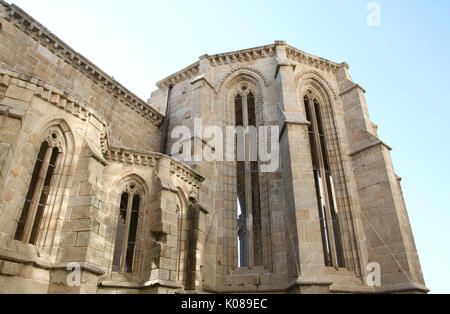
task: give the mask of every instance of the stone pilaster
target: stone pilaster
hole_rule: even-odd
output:
[[[308,131],[309,123],[306,119],[303,106],[298,103],[294,73],[294,66],[286,55],[286,48],[284,42],[277,42],[276,50],[277,66],[276,76],[278,109],[281,133],[280,138],[281,165],[286,205],[285,209],[288,261],[288,269],[291,281],[299,278],[298,285],[306,284],[310,286],[324,286],[323,270],[324,266],[323,252],[314,180]],[[327,289],[330,284],[326,283]]]
[[[91,265],[100,269],[107,267],[104,255],[105,239],[101,232],[100,227],[103,222],[103,218],[106,214],[106,210],[99,191],[98,182],[101,182],[104,163],[94,156],[88,144],[85,142],[82,149],[74,177],[73,184],[70,193],[67,215],[62,227],[60,239],[60,249],[57,262],[63,266],[72,263],[77,263],[81,265]],[[72,289],[64,290],[68,293],[95,293],[94,289],[97,285],[98,279],[98,275],[94,276],[91,272],[82,270],[82,278],[81,287],[76,287]],[[52,286],[57,290],[62,282],[54,281]],[[60,271],[60,275],[56,273],[55,276],[59,276],[68,273],[65,271]]]
[[[202,282],[201,271],[202,266],[201,265],[204,248],[205,234],[206,231],[205,220],[207,213],[195,200],[191,200],[188,209],[187,221],[188,221],[187,243],[186,266],[185,270],[186,272],[185,289],[193,291],[196,290],[201,290]]]
[[[177,201],[178,189],[170,182],[170,160],[166,159],[160,159],[157,166],[158,179],[159,183],[155,186],[157,195],[152,216],[150,229],[153,240],[151,246],[151,253],[152,267],[148,285],[166,286],[174,288],[179,286],[177,282],[177,261],[179,240],[178,237],[178,224]]]
[[[345,112],[344,116],[349,140],[353,167],[360,199],[362,221],[367,240],[369,261],[379,263],[381,267],[383,288],[389,287],[392,291],[402,291],[406,290],[425,291],[424,281],[407,212],[398,178],[394,171],[390,153],[390,148],[378,138],[377,128],[370,120],[364,95],[364,89],[351,81],[347,65],[343,64],[338,70],[337,75]]]

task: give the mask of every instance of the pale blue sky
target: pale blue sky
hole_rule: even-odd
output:
[[[448,183],[449,169],[449,155],[450,113],[448,97],[444,92],[450,90],[450,1],[380,0],[382,19],[380,27],[369,27],[366,22],[368,0],[271,1],[259,0],[234,1],[200,0],[179,1],[171,0],[158,1],[136,0],[14,0],[17,4],[71,46],[144,99],[148,98],[157,81],[195,62],[200,55],[218,53],[273,43],[274,40],[286,40],[289,44],[307,52],[338,62],[345,61],[350,64],[353,80],[367,89],[367,100],[372,120],[378,125],[381,139],[394,148],[392,155],[397,174],[401,176],[406,200],[427,285],[435,293],[449,293],[450,268],[450,208],[449,204],[450,188]]]

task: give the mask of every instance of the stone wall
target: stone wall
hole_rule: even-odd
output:
[[[206,182],[200,190],[200,198],[211,213],[210,232],[205,249],[204,269],[214,273],[215,281],[206,275],[206,290],[211,292],[266,291],[321,292],[426,291],[415,248],[399,185],[393,172],[389,152],[385,151],[379,162],[369,167],[378,173],[363,173],[362,168],[367,169],[369,160],[356,163],[355,158],[367,152],[368,144],[384,145],[377,137],[377,128],[370,120],[362,88],[350,80],[347,63],[339,64],[307,54],[282,42],[277,42],[273,45],[211,56],[207,55],[200,57],[198,62],[159,82],[159,90],[153,93],[149,103],[169,114],[167,154],[176,140],[169,137],[173,128],[183,125],[194,131],[191,141],[194,145],[198,132],[194,119],[202,119],[203,126],[216,125],[223,128],[234,125],[233,91],[238,83],[247,82],[260,92],[257,96],[261,102],[264,125],[279,125],[281,130],[280,140],[281,160],[279,171],[265,175],[267,187],[262,183],[261,198],[268,201],[263,250],[265,255],[263,267],[237,268],[237,256],[235,162],[190,162],[189,164],[205,176]],[[311,166],[311,152],[308,134],[308,122],[304,110],[303,97],[309,89],[320,95],[331,170],[334,179],[336,204],[338,210],[345,268],[336,269],[324,266],[316,193]],[[403,230],[397,233],[405,255],[399,255],[391,250],[398,247],[390,233],[388,225],[375,224],[375,232],[371,231],[372,225],[369,221],[380,214],[371,211],[368,218],[365,209],[381,202],[399,217],[392,224]],[[373,288],[366,285],[369,263],[376,261],[381,265],[383,287]],[[386,180],[392,202],[375,190],[367,191],[361,183],[368,180]],[[386,252],[378,253],[380,243],[396,256],[389,259]],[[388,168],[385,178],[380,177],[383,166]],[[225,147],[233,144],[226,140]],[[204,147],[208,144],[198,142]]]
[[[147,104],[76,52],[17,7],[0,2],[0,293],[241,293],[324,293],[427,292],[400,184],[390,158],[390,148],[378,138],[377,128],[370,120],[363,88],[352,81],[345,63],[340,64],[313,56],[279,41],[266,46],[210,56],[201,56],[197,62],[161,81]],[[214,150],[219,148],[202,140],[201,127],[195,123],[197,118],[202,120],[202,127],[217,126],[223,129],[236,124],[234,96],[248,89],[255,95],[256,126],[279,126],[280,164],[277,170],[268,173],[260,172],[258,177],[261,203],[261,230],[253,232],[253,219],[250,215],[247,222],[248,233],[261,241],[247,240],[249,258],[247,267],[238,267],[236,161],[208,162],[193,150],[189,152],[194,159],[184,163],[169,156],[173,145],[179,139],[170,137],[174,127],[186,126],[193,132],[188,140],[201,148]],[[303,98],[308,93],[320,100],[326,142],[322,148],[328,153],[330,173],[334,179],[335,205],[338,215],[338,232],[342,240],[343,265],[326,266],[308,129],[311,123],[307,118]],[[14,240],[42,141],[57,141],[60,158],[50,185],[35,244]],[[140,197],[131,272],[112,272],[122,195],[131,191]],[[381,287],[367,286],[368,266],[373,261],[381,266]],[[74,265],[80,266],[80,284],[73,287],[66,284]],[[225,138],[223,145],[234,150],[234,139]]]
[[[162,117],[157,111],[138,98],[112,78],[99,69],[88,60],[76,52],[17,7],[13,5],[6,7],[1,5],[5,15],[0,21],[1,25],[0,40],[0,66],[9,69],[37,77],[60,89],[73,95],[78,99],[86,103],[104,119],[108,122],[110,140],[113,145],[148,151],[159,151],[160,139],[160,132],[158,128],[161,123]]]

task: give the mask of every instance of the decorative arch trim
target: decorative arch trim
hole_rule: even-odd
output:
[[[324,88],[330,97],[332,97],[335,101],[339,100],[336,92],[329,81],[321,75],[318,71],[312,70],[309,71],[307,71],[299,73],[296,77],[296,86],[298,87],[301,81],[305,82],[306,83],[309,81],[316,81],[320,86]],[[299,90],[298,88],[296,89]]]
[[[72,131],[69,125],[66,120],[61,118],[62,119],[56,119],[48,120],[38,124],[33,128],[32,133],[38,134],[41,142],[46,141],[59,149],[65,156],[63,163],[65,165],[70,165],[74,158],[74,153],[76,149],[76,145],[74,136]],[[58,133],[58,138],[53,138],[53,133]]]
[[[268,87],[269,86],[269,82],[262,72],[252,67],[240,66],[227,73],[217,85],[215,89],[215,93],[218,94],[220,93],[222,88],[227,82],[231,82],[232,81],[236,78],[242,75],[248,75],[254,78],[260,83],[261,87],[264,86]]]
[[[134,181],[138,184],[140,189],[142,189],[142,193],[145,194],[140,196],[145,197],[143,196],[148,195],[150,190],[145,180],[139,175],[135,173],[131,173],[121,177],[120,179],[116,180],[113,184],[113,190],[116,191],[121,191],[127,188],[127,185]]]

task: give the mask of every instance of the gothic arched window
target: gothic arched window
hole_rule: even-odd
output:
[[[312,92],[309,92],[310,96],[305,96],[304,99],[307,120],[311,123],[309,127],[309,133],[316,190],[318,204],[324,255],[326,266],[344,267],[343,256],[337,204],[336,201],[333,179],[330,167],[322,116],[321,114],[320,103],[316,98],[312,97]]]
[[[136,254],[136,245],[139,216],[139,212],[141,204],[141,197],[142,193],[138,187],[137,183],[130,182],[121,196],[119,214],[116,232],[115,244],[113,258],[113,265],[112,270],[113,272],[132,273]]]
[[[237,152],[236,174],[237,180],[237,204],[238,226],[238,267],[257,266],[262,266],[262,237],[261,214],[260,186],[259,179],[259,167],[257,151],[258,144],[257,129],[257,116],[255,96],[246,86],[242,86],[235,98],[235,124],[237,128],[236,152]]]
[[[51,192],[54,185],[54,175],[59,163],[61,152],[64,145],[64,137],[58,127],[53,127],[48,130],[45,135],[39,151],[26,197],[25,202],[15,235],[16,240],[35,245],[37,244],[38,238],[46,208],[50,206],[54,199],[49,198]]]

